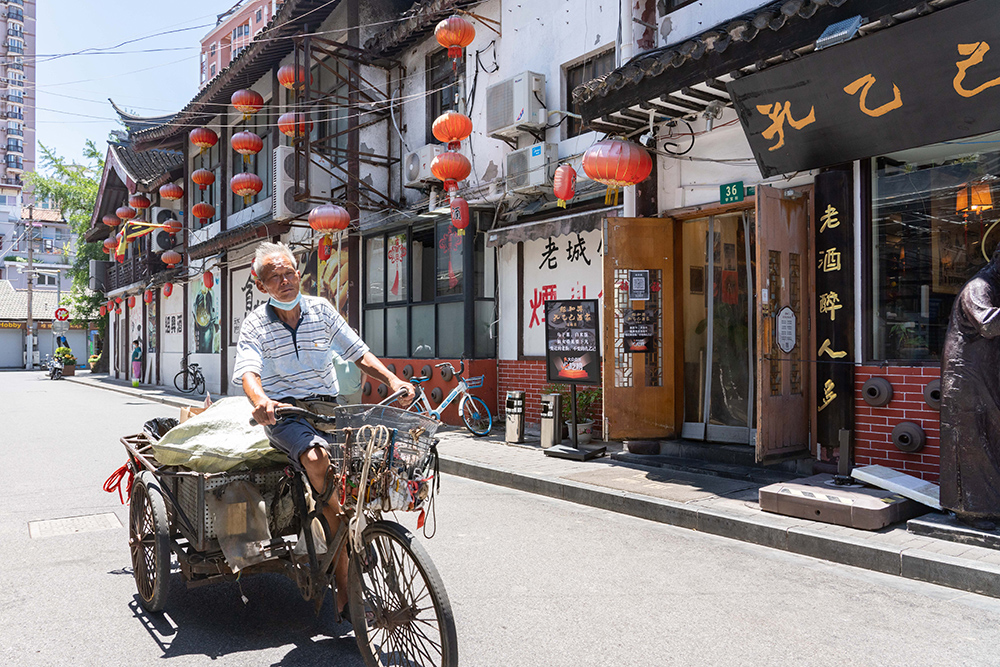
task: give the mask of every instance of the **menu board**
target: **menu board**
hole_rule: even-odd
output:
[[[654,349],[656,330],[656,323],[658,312],[653,309],[636,310],[629,308],[624,311],[624,329],[625,351],[631,353],[648,352]]]
[[[547,381],[557,383],[596,385],[601,384],[598,320],[598,300],[551,300],[545,302],[546,328]]]

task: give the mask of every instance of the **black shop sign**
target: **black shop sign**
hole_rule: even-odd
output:
[[[625,309],[623,321],[624,328],[623,333],[626,352],[639,353],[653,351],[656,339],[656,328],[657,312],[652,309],[637,310],[633,309]]]
[[[1000,14],[995,0],[971,0],[873,33],[727,83],[741,122],[760,169],[765,177],[837,164],[914,147],[1000,130]]]
[[[601,383],[597,300],[551,300],[545,302],[546,362],[547,381],[557,383],[598,385]]]

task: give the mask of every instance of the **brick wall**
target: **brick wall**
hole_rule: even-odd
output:
[[[875,464],[889,467],[932,482],[938,482],[940,466],[940,414],[925,403],[923,392],[926,384],[940,377],[940,367],[886,367],[861,366],[857,368],[855,376],[855,402],[856,442],[855,461],[858,466]],[[901,421],[911,421],[921,425],[928,439],[921,452],[906,453],[897,449],[891,442],[892,429]],[[885,407],[870,407],[862,398],[862,386],[869,378],[877,376],[886,378],[893,386],[893,398]]]
[[[498,360],[498,403],[500,418],[504,419],[506,395],[508,390],[521,390],[526,392],[526,423],[538,424],[540,420],[540,398],[543,388],[549,384],[546,379],[545,366],[545,360]],[[595,409],[595,421],[599,424],[602,418],[602,410],[599,404]]]

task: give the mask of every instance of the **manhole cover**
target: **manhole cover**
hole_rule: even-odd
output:
[[[103,513],[98,514],[28,522],[29,536],[33,539],[120,528],[122,524],[115,513]]]

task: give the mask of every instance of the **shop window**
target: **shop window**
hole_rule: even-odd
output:
[[[427,57],[427,101],[426,142],[430,143],[435,141],[431,130],[434,120],[444,112],[450,110],[457,110],[457,88],[454,84],[456,75],[446,49],[442,49]]]
[[[475,235],[473,225],[461,236],[447,219],[434,223],[417,224],[405,229],[367,237],[364,242],[365,272],[364,338],[374,351],[390,357],[435,358],[470,356],[483,358],[495,356],[495,335],[490,331],[495,319],[495,249],[485,247],[484,235]],[[474,332],[471,342],[466,340],[469,330]],[[473,284],[467,283],[471,274]]]
[[[1000,150],[990,153],[988,141],[971,141],[920,148],[873,160],[872,228],[873,354],[877,360],[939,360],[953,303],[963,284],[985,265],[1000,241],[1000,178]]]
[[[580,112],[573,100],[572,93],[573,89],[593,79],[604,75],[615,69],[615,52],[613,48],[586,59],[581,62],[565,68],[566,93],[565,97],[573,112],[579,114]],[[566,138],[577,136],[583,132],[582,121],[568,116]]]

